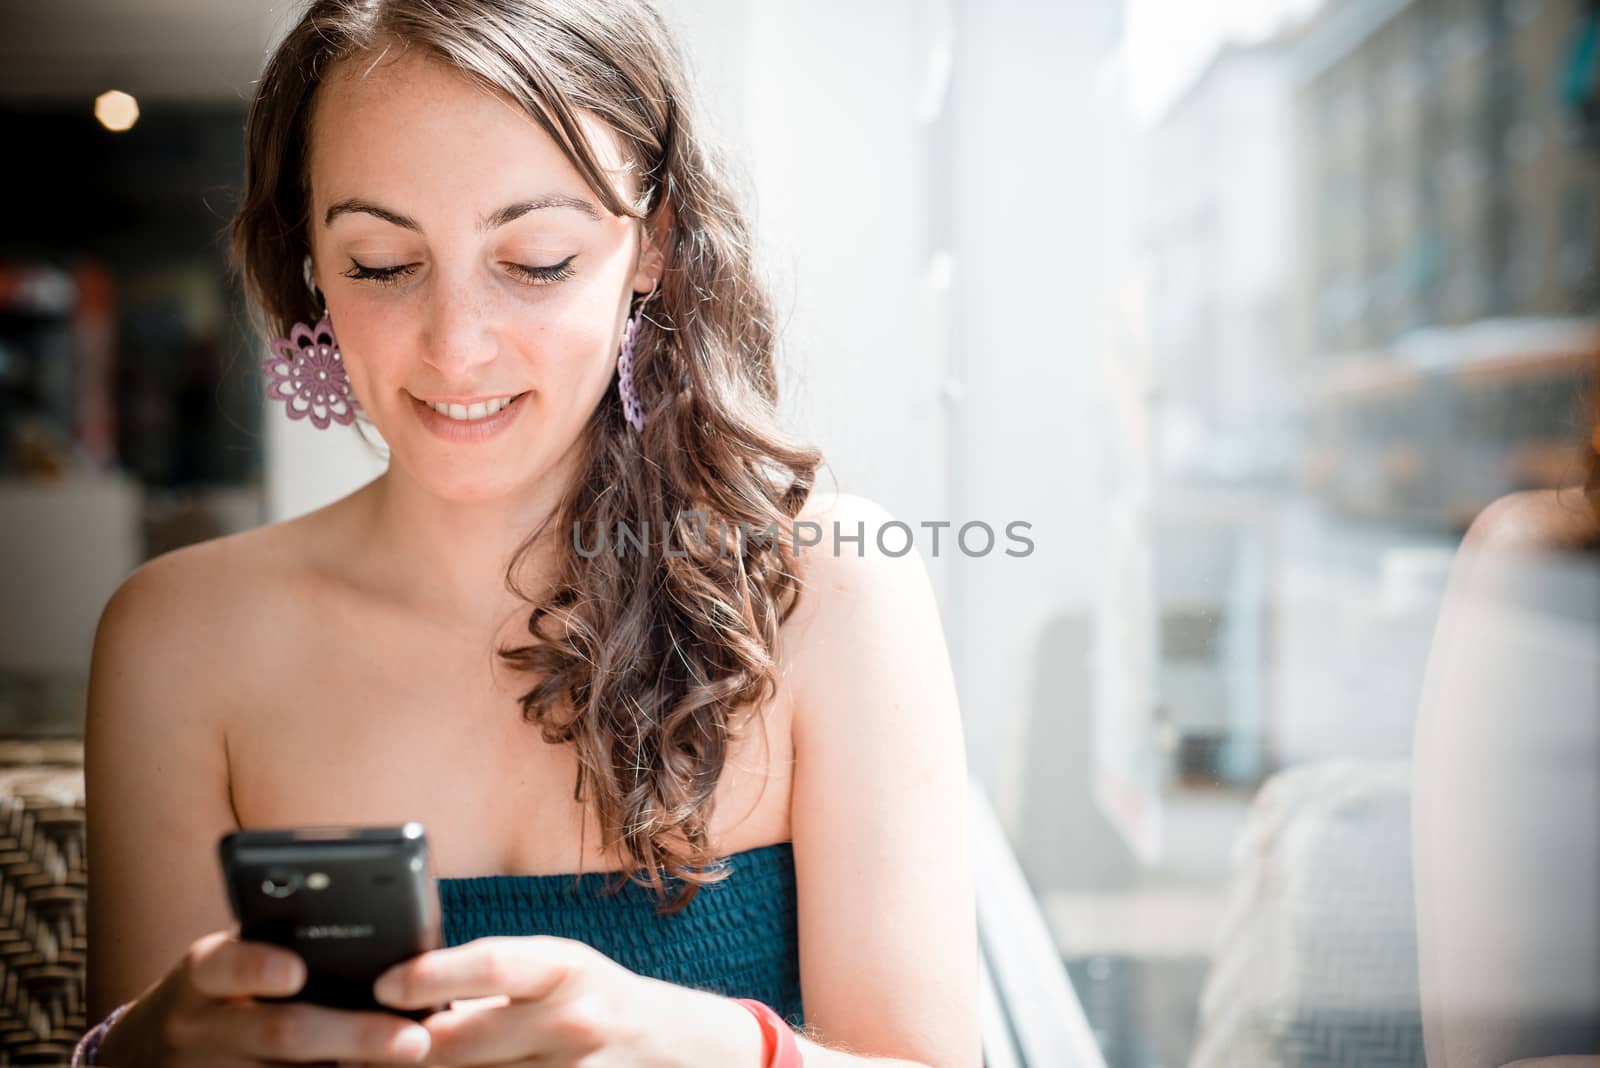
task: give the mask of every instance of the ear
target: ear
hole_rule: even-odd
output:
[[[654,214],[643,220],[641,245],[637,268],[633,281],[633,289],[640,294],[649,293],[658,285],[664,272],[666,261],[666,254],[676,216],[670,201],[663,201]]]

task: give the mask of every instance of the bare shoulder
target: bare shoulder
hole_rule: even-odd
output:
[[[816,541],[801,551],[803,589],[802,602],[809,598],[811,609],[805,616],[808,622],[825,621],[840,624],[859,611],[872,606],[891,607],[920,592],[927,584],[927,568],[910,530],[885,530],[898,522],[890,512],[875,501],[859,495],[834,493],[825,495],[813,494],[796,518],[798,526],[810,524],[806,539]]]
[[[861,576],[896,570],[907,572],[924,571],[925,567],[910,524],[903,523],[884,507],[872,499],[856,494],[831,493],[826,495],[813,493],[796,518],[798,523],[811,523],[810,537],[821,539],[804,551],[803,558],[809,567],[813,565],[836,577]],[[892,526],[904,528],[886,530]]]
[[[137,568],[114,593],[103,611],[96,639],[97,646],[128,647],[147,653],[189,651],[185,659],[217,649],[221,643],[246,640],[270,620],[275,582],[293,536],[287,525],[281,523],[191,545],[160,555]]]
[[[1600,520],[1584,497],[1581,487],[1571,486],[1557,489],[1528,490],[1505,495],[1490,503],[1474,520],[1463,539],[1463,552],[1527,554],[1584,550],[1600,543]]]
[[[896,520],[892,513],[871,499],[848,493],[811,498],[796,519],[813,524],[808,540],[817,540],[800,553],[802,588],[799,605],[783,631],[791,682],[801,698],[801,706],[821,703],[818,696],[843,682],[837,674],[841,665],[877,651],[886,657],[910,647],[942,663],[945,654],[938,606],[921,551],[907,533],[889,530],[880,542],[878,532]]]
[[[103,609],[95,636],[91,670],[91,694],[106,698],[114,688],[119,700],[91,700],[89,715],[103,726],[108,714],[127,719],[126,728],[151,733],[203,723],[208,733],[222,733],[228,711],[239,706],[243,695],[260,690],[279,650],[317,596],[315,576],[308,571],[304,548],[307,533],[301,520],[269,525],[172,550],[141,565],[119,586]]]
[[[1560,575],[1570,573],[1600,546],[1600,517],[1596,517],[1579,487],[1514,492],[1494,500],[1479,513],[1463,536],[1449,580],[1448,604],[1459,605],[1545,597],[1557,592],[1550,584]]]

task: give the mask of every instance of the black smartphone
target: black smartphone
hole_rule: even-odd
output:
[[[296,995],[260,999],[268,1001],[306,1001],[337,1008],[389,1012],[419,1020],[446,1006],[403,1011],[379,1004],[372,995],[373,982],[389,967],[442,944],[440,909],[423,826],[415,820],[396,827],[315,827],[238,830],[219,840],[219,855],[230,903],[243,939],[272,943],[292,950],[305,961],[308,979]]]

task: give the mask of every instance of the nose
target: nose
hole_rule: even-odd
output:
[[[456,284],[437,286],[430,300],[423,342],[424,361],[439,371],[445,384],[475,385],[476,371],[494,360],[498,351],[491,302],[468,281]]]

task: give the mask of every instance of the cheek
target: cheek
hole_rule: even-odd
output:
[[[612,349],[611,311],[602,307],[593,307],[555,317],[529,320],[515,334],[511,344],[523,354],[522,362],[532,377],[527,384],[546,393],[554,403],[579,404],[593,401],[607,386],[614,369],[616,354]]]
[[[551,301],[498,308],[492,328],[497,338],[494,364],[477,367],[473,374],[487,386],[537,390],[546,405],[557,411],[573,410],[580,421],[606,391],[614,374],[619,334],[614,321],[621,311],[585,292],[582,298],[561,304]],[[382,408],[381,397],[405,388],[424,390],[438,388],[441,373],[428,357],[425,325],[404,300],[351,300],[330,311],[352,386],[369,407]]]
[[[374,385],[392,379],[396,373],[397,355],[405,351],[405,338],[409,330],[404,315],[391,308],[376,308],[369,302],[346,302],[336,309],[330,308],[330,315],[348,373],[356,390],[371,398]]]

